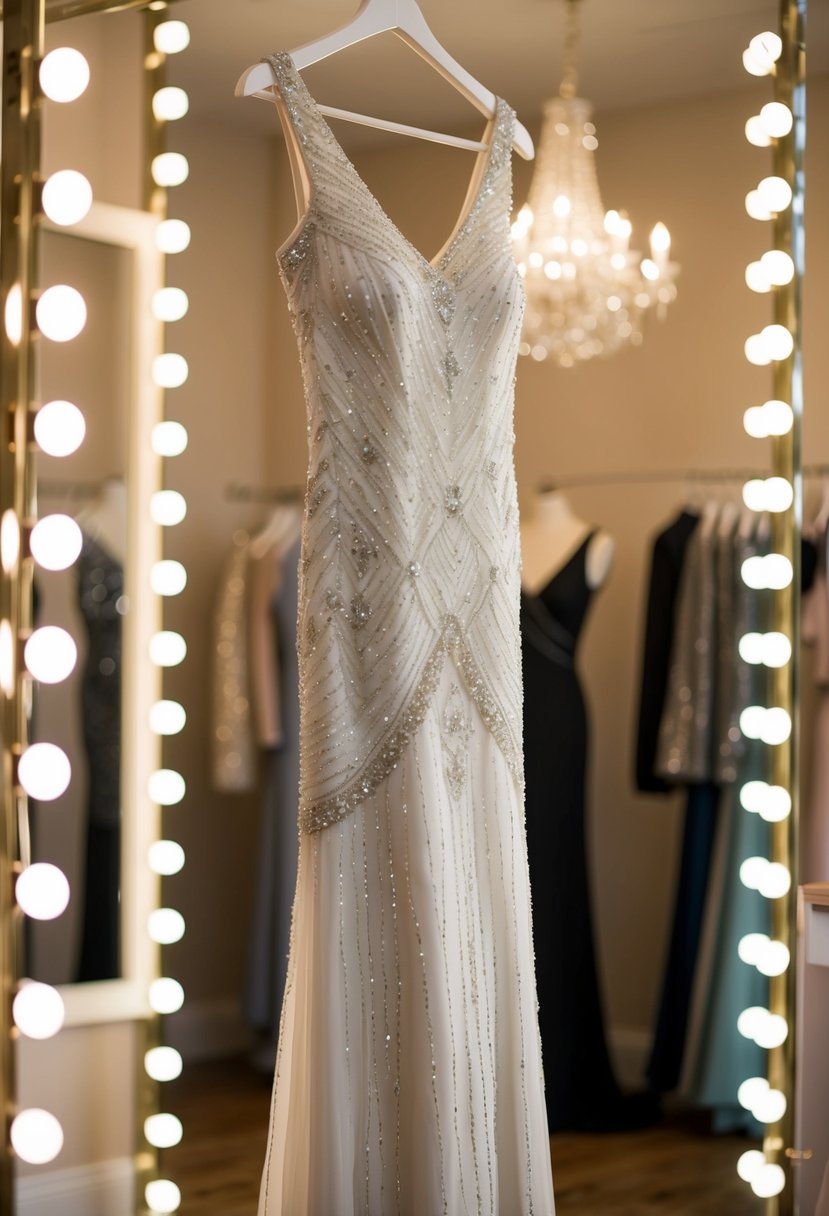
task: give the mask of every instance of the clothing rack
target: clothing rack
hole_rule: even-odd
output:
[[[122,482],[123,478],[110,476],[97,480],[89,480],[50,478],[41,477],[37,479],[38,492],[45,497],[62,497],[66,498],[90,500],[98,497],[106,485],[115,481]]]
[[[267,487],[248,485],[241,483],[230,483],[225,487],[224,496],[227,501],[238,503],[286,504],[303,503],[305,496],[305,488],[301,486]]]
[[[667,484],[724,484],[743,481],[754,478],[771,476],[771,470],[746,466],[718,468],[693,468],[666,470],[646,470],[612,471],[581,475],[575,477],[545,478],[538,485],[538,493],[550,493],[560,489],[569,489],[608,485]],[[807,477],[829,476],[829,463],[812,463],[802,466],[802,476]]]

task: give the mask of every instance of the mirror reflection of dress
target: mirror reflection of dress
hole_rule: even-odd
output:
[[[521,617],[524,684],[524,745],[526,772],[526,819],[546,1100],[550,1129],[607,1130],[624,1125],[630,1116],[616,1082],[607,1049],[596,964],[586,841],[586,773],[588,757],[588,724],[585,702],[575,662],[577,645],[593,596],[587,570],[589,550],[610,549],[600,573],[606,574],[613,548],[610,538],[569,517],[562,520],[562,505],[545,496],[540,505],[550,527],[549,548],[555,553],[558,535],[573,536],[581,529],[582,539],[537,592],[522,591]],[[525,577],[531,550],[527,528],[525,549]]]

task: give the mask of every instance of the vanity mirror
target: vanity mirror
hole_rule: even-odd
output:
[[[187,1210],[199,1215],[256,1209],[290,911],[296,696],[290,685],[297,492],[316,433],[307,434],[296,342],[272,255],[296,225],[295,193],[277,115],[259,100],[233,98],[237,77],[263,54],[315,38],[339,21],[320,5],[232,7],[213,0],[114,6],[78,1],[46,6],[47,45],[83,49],[92,73],[75,122],[46,105],[46,174],[72,165],[88,176],[96,199],[87,217],[68,229],[41,224],[39,264],[24,292],[65,281],[86,297],[88,325],[74,344],[5,340],[3,407],[68,398],[84,408],[86,441],[61,460],[31,446],[28,471],[17,448],[2,455],[3,512],[69,515],[81,528],[81,559],[68,570],[34,570],[26,549],[5,573],[0,618],[24,641],[31,626],[63,626],[78,639],[78,662],[69,681],[35,688],[29,737],[22,733],[30,686],[21,669],[5,714],[4,965],[11,987],[23,976],[57,987],[67,1012],[63,1033],[42,1043],[18,1035],[7,1020],[0,1060],[11,1085],[10,1036],[19,1055],[18,1105],[54,1112],[64,1125],[64,1151],[44,1166],[18,1164],[17,1215],[39,1216],[57,1193],[68,1216]],[[653,1083],[652,1051],[672,932],[681,934],[690,798],[676,782],[659,795],[632,788],[652,535],[683,506],[738,543],[743,483],[776,475],[793,488],[767,543],[797,567],[802,483],[796,427],[769,447],[741,430],[742,413],[775,397],[796,408],[802,362],[793,286],[754,296],[743,283],[744,268],[773,246],[800,256],[798,232],[749,221],[741,200],[763,178],[779,175],[803,188],[792,141],[785,166],[745,140],[745,121],[775,98],[773,79],[742,74],[741,51],[760,30],[782,30],[776,86],[798,84],[801,4],[753,3],[739,13],[710,2],[689,17],[595,0],[584,6],[583,77],[597,108],[602,193],[609,207],[623,198],[647,226],[665,217],[683,277],[665,325],[646,327],[643,346],[567,371],[522,359],[516,386],[516,462],[528,535],[558,492],[568,520],[599,525],[615,539],[615,559],[576,660],[591,714],[586,788],[577,799],[586,876],[577,893],[596,967],[583,983],[600,993],[594,1051],[604,1050],[620,1087],[640,1094],[594,1126],[578,1125],[566,1101],[551,1144],[560,1212],[619,1211],[667,1185],[654,1163],[662,1144],[671,1161],[670,1211],[760,1212],[764,1198],[735,1167],[748,1148],[785,1172],[768,1213],[795,1211],[788,1149],[803,1147],[793,1133],[793,970],[778,972],[768,1009],[791,1022],[785,1045],[736,1034],[736,1011],[721,1039],[708,1033],[717,1003],[704,983],[684,992],[692,1047],[677,1085]],[[443,43],[518,110],[537,140],[536,115],[556,76],[547,63],[565,5],[438,9],[421,6]],[[470,167],[467,154],[331,122],[337,139],[413,249],[437,248],[461,208]],[[477,115],[389,37],[302,72],[313,95],[334,105],[479,139]],[[708,880],[725,907],[741,882],[737,815],[762,828],[769,858],[796,875],[796,821],[762,814],[760,781],[798,801],[797,751],[768,734],[746,810],[730,777],[696,818],[710,822]],[[29,841],[12,756],[30,741],[58,744],[71,761],[72,783],[60,800],[28,805]],[[67,874],[73,897],[63,918],[35,923],[14,910],[13,867],[49,861]],[[793,579],[761,629],[793,640],[793,662],[774,666],[762,708],[781,708],[796,721],[798,587]],[[717,936],[713,904],[697,891],[703,970],[744,991],[738,936]],[[794,948],[793,887],[769,899],[753,887],[749,929]],[[758,368],[743,360],[744,339],[775,321],[795,336],[794,351]],[[735,1060],[788,1098],[788,1112],[736,1101]],[[5,6],[9,46],[23,45],[38,5]],[[525,571],[525,601],[563,572],[543,546],[538,571]],[[818,420],[806,437],[806,460],[821,463],[829,438]],[[563,948],[544,992],[574,991]],[[829,121],[829,91],[819,75],[813,89],[816,131]],[[592,1095],[595,1059],[579,1059],[567,1075]],[[532,167],[514,163],[515,212],[526,199]],[[349,561],[372,564],[372,546],[349,532]],[[213,1115],[225,1104],[238,1112],[239,1143]],[[7,243],[3,291],[24,282]],[[829,273],[824,241],[815,235],[814,283]],[[550,874],[555,832],[530,869]],[[814,15],[815,59],[828,45],[821,13]],[[6,106],[14,110],[15,64],[6,57]],[[829,370],[813,336],[813,385]],[[827,197],[825,169],[813,164],[815,200]],[[736,1043],[719,1074],[711,1045]],[[729,1099],[699,1079],[728,1075]],[[559,550],[572,576],[579,543]],[[561,915],[544,932],[561,943]],[[172,223],[160,229],[164,190]],[[35,618],[24,607],[34,581]],[[541,800],[556,824],[553,793]],[[366,436],[366,468],[378,446]]]

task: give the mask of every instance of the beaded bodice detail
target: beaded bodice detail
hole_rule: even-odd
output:
[[[402,235],[363,182],[328,126],[287,53],[270,57],[287,129],[311,181],[307,213],[277,257],[300,350],[308,419],[309,465],[300,575],[301,827],[315,831],[346,817],[391,773],[433,703],[443,665],[449,661],[520,785],[522,779],[518,521],[513,459],[513,389],[524,294],[510,248],[512,110],[499,99],[457,228],[439,257],[430,262]]]

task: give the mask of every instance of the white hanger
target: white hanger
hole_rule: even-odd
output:
[[[362,0],[359,10],[351,20],[330,34],[302,45],[290,54],[298,71],[337,52],[373,36],[389,31],[394,32],[451,83],[484,114],[491,118],[495,111],[496,97],[450,56],[428,27],[416,0]],[[320,111],[329,116],[401,134],[418,136],[431,141],[481,151],[487,146],[483,143],[385,120],[331,107],[319,105]],[[236,84],[235,96],[257,96],[265,100],[274,101],[274,77],[268,63],[259,63],[247,69]],[[513,147],[527,160],[534,157],[533,141],[525,127],[516,121]]]

